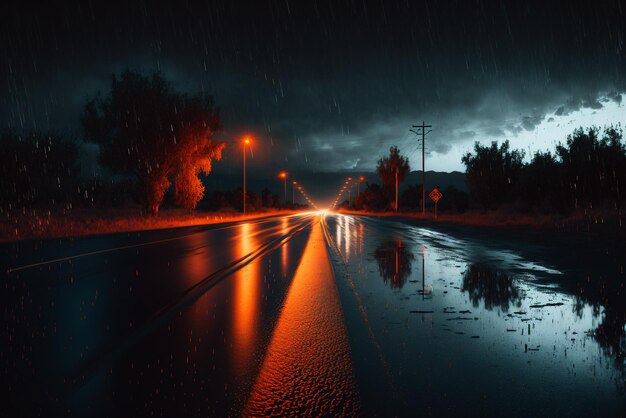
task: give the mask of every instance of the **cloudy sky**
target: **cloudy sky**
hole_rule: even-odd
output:
[[[427,142],[427,168],[440,171],[462,170],[461,156],[470,150],[474,141],[508,140],[528,153],[552,147],[576,127],[626,122],[623,99],[626,88],[625,28],[626,8],[619,0],[598,2],[496,2],[441,2],[334,0],[240,2],[194,2],[179,0],[162,7],[151,1],[129,2],[77,0],[39,4],[16,0],[0,6],[0,125],[26,130],[56,130],[80,138],[79,112],[86,99],[100,90],[106,93],[110,75],[125,68],[162,71],[180,91],[211,93],[221,108],[225,128],[221,136],[228,144],[228,153],[215,170],[226,174],[240,169],[241,149],[237,139],[247,132],[255,137],[251,170],[269,172],[281,169],[304,173],[345,170],[370,171],[389,146],[395,144],[411,158],[412,168],[421,169],[417,141],[408,128],[422,120],[433,126]]]

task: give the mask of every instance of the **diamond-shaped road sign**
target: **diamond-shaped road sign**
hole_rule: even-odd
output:
[[[436,186],[429,194],[429,196],[433,201],[437,203],[443,196],[442,194]]]

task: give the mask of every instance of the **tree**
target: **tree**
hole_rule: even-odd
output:
[[[383,188],[387,197],[390,200],[392,196],[395,196],[396,174],[397,173],[398,184],[402,183],[407,176],[410,170],[409,162],[407,158],[401,155],[397,146],[391,146],[389,152],[389,156],[379,159],[377,165],[377,172],[383,183]]]
[[[388,203],[388,200],[384,194],[380,185],[367,183],[366,188],[360,192],[354,200],[353,204],[354,208],[364,210],[384,210]]]
[[[552,153],[548,152],[536,152],[531,162],[524,166],[520,178],[520,194],[525,206],[530,209],[537,208],[541,210],[565,212],[568,208],[565,185],[563,184],[561,167]]]
[[[519,150],[509,151],[509,141],[507,140],[500,147],[495,140],[490,146],[483,146],[477,141],[474,146],[475,155],[468,153],[461,159],[466,168],[466,175],[471,197],[479,204],[488,209],[496,208],[503,203],[516,200],[515,192],[518,182],[519,175],[523,165],[524,152]]]
[[[419,207],[421,210],[422,188],[422,184],[415,184],[410,186],[402,192],[399,198],[399,205],[404,208],[413,209]]]
[[[620,185],[626,184],[626,147],[622,142],[622,132],[620,128],[609,127],[602,132],[596,127],[590,127],[586,131],[581,128],[577,129],[568,137],[565,145],[561,144],[557,146],[556,153],[560,160],[563,168],[564,181],[570,193],[573,206],[578,207],[583,203],[591,207],[604,200],[609,200],[614,204],[618,205],[624,200],[624,194],[620,190]]]
[[[460,190],[453,185],[450,185],[442,191],[443,197],[438,203],[438,211],[440,212],[453,211],[458,213],[462,213],[466,211],[469,207],[469,195],[464,191]]]
[[[86,103],[81,119],[86,139],[100,146],[99,158],[102,165],[115,173],[128,174],[136,178],[143,193],[142,202],[150,214],[157,214],[163,198],[173,179],[175,184],[175,198],[178,204],[190,208],[194,208],[203,195],[204,189],[198,177],[199,173],[210,174],[212,159],[221,159],[221,153],[225,145],[212,139],[213,133],[222,128],[219,113],[214,106],[212,98],[204,96],[189,96],[173,91],[162,76],[155,72],[148,76],[127,70],[118,77],[112,76],[110,95],[104,99],[99,96]]]

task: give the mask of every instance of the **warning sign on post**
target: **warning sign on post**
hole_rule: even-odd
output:
[[[436,187],[429,193],[429,197],[436,203],[443,197],[442,193],[441,193],[437,187]]]

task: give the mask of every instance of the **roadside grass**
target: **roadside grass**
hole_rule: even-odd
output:
[[[528,228],[537,230],[600,233],[626,235],[626,220],[623,212],[617,209],[602,208],[595,210],[580,210],[567,215],[551,214],[516,213],[516,212],[475,210],[462,213],[441,213],[435,218],[431,208],[424,217],[421,212],[410,212],[406,211],[394,212],[380,212],[347,210],[341,209],[340,213],[381,217],[399,217],[415,219],[421,219],[431,222],[471,225],[481,227],[510,228]]]
[[[68,237],[124,232],[171,228],[187,226],[221,223],[278,215],[292,214],[297,212],[286,210],[275,210],[257,211],[244,215],[240,212],[234,210],[215,212],[169,208],[161,210],[157,217],[146,217],[138,207],[104,209],[86,208],[62,210],[48,210],[38,209],[9,214],[7,212],[0,214],[0,242],[6,242],[33,239]]]

